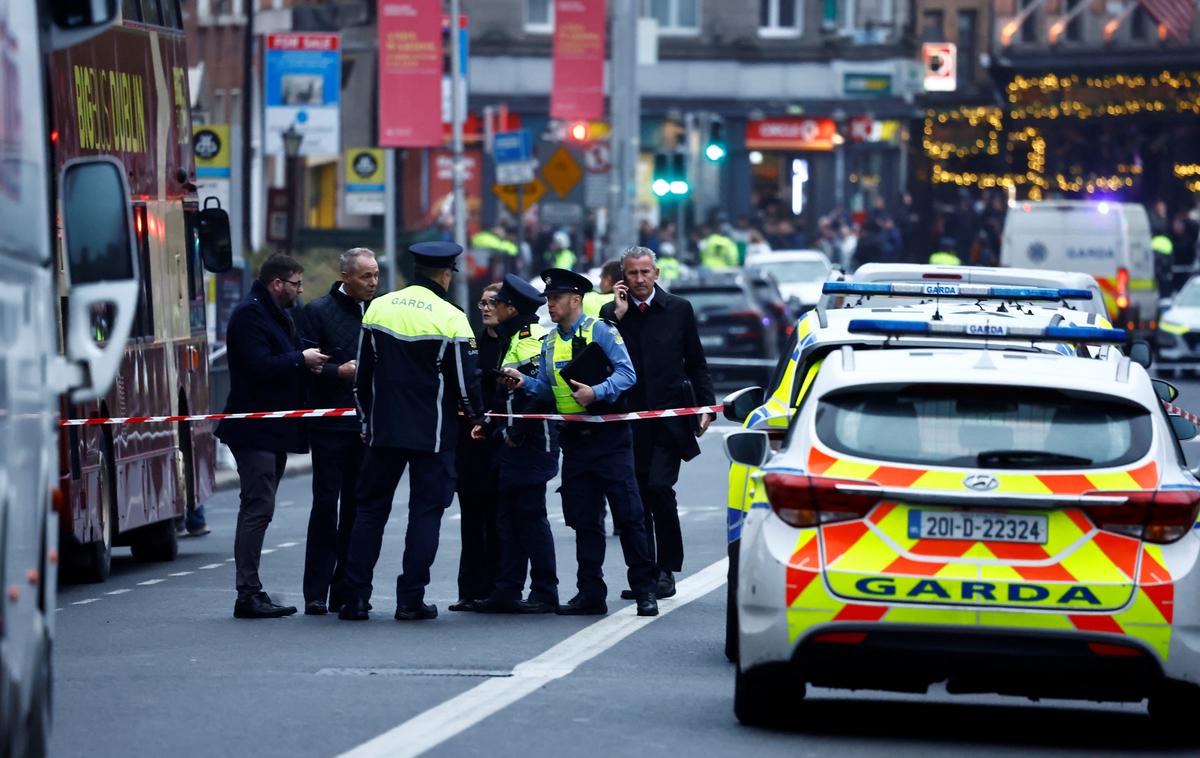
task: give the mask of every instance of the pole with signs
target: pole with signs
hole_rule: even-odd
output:
[[[385,196],[384,223],[384,255],[387,261],[386,278],[387,292],[394,292],[397,288],[397,273],[398,265],[396,245],[396,194],[395,149],[389,148],[384,150]]]
[[[463,85],[461,59],[460,0],[450,0],[451,46],[451,63],[450,67],[451,87],[452,138],[454,241],[465,250],[467,246],[467,212],[464,188],[463,148],[463,128],[464,116],[460,99]],[[454,278],[454,301],[465,310],[469,307],[468,299],[467,275],[465,271],[461,275]]]
[[[609,190],[613,211],[610,236],[611,248],[608,257],[615,258],[621,251],[637,242],[634,221],[638,154],[640,150],[640,108],[637,77],[638,69],[637,42],[638,12],[636,0],[615,0],[613,21],[612,68],[614,83],[612,90],[612,140],[615,164],[610,170],[610,185]]]

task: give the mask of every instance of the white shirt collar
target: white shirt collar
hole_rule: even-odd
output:
[[[640,301],[633,297],[634,304],[640,307],[644,303],[649,305],[655,297],[656,289],[652,289],[650,294],[648,298],[644,301]]]

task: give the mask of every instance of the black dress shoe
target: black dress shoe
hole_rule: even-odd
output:
[[[631,600],[636,599],[636,595],[631,589],[621,590],[620,598],[624,600]]]
[[[479,613],[490,614],[514,614],[519,612],[519,600],[503,599],[492,595],[485,599],[474,602],[474,610]]]
[[[436,606],[431,604],[418,603],[416,604],[398,606],[394,616],[397,621],[424,620],[435,619],[438,615],[438,611]]]
[[[284,606],[273,603],[265,592],[261,591],[253,595],[238,599],[235,603],[234,610],[234,617],[241,619],[278,618],[292,615],[297,612],[297,608],[293,606]]]
[[[656,599],[653,595],[649,597],[637,600],[637,616],[657,616],[659,612]]]
[[[521,614],[549,614],[556,613],[559,607],[557,600],[538,600],[531,599],[527,600],[523,600],[517,603],[517,612]]]
[[[329,612],[325,602],[318,600],[306,602],[304,611],[305,615],[325,615]]]
[[[338,618],[342,620],[351,620],[360,621],[369,619],[369,611],[371,606],[365,601],[358,599],[351,599],[343,603],[338,612]]]
[[[676,592],[675,580],[672,572],[665,571],[660,574],[657,584],[656,595],[657,598],[668,598],[674,596]]]
[[[605,601],[601,599],[592,600],[585,598],[580,595],[576,595],[566,605],[559,605],[556,611],[558,615],[572,616],[579,615],[605,615],[608,611]]]
[[[473,612],[477,610],[477,606],[480,601],[468,599],[460,599],[448,606],[448,610],[454,612]]]

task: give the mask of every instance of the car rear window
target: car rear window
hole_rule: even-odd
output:
[[[1004,469],[1068,469],[1112,467],[1131,463],[1143,457],[1149,449],[1152,433],[1150,413],[1140,406],[1114,397],[1046,389],[931,384],[879,387],[840,392],[822,398],[815,422],[819,439],[834,450],[869,459],[921,464]]]
[[[744,291],[737,287],[723,287],[719,288],[700,288],[694,289],[678,288],[671,290],[672,294],[685,298],[690,302],[696,312],[709,312],[723,310],[737,309],[746,307],[746,296]]]

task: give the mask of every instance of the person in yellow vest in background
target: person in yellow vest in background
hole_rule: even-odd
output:
[[[728,224],[724,224],[718,231],[714,231],[705,238],[701,244],[700,253],[700,262],[702,266],[711,270],[724,270],[738,267],[739,259],[737,244],[727,235]]]
[[[1172,271],[1173,257],[1173,242],[1166,234],[1157,234],[1152,238],[1151,245],[1152,249],[1155,253],[1155,271],[1160,297],[1169,297],[1173,289],[1173,275]]]
[[[928,263],[932,265],[961,265],[961,258],[953,251],[954,245],[954,240],[948,237],[940,239],[939,249],[930,255]]]
[[[490,229],[481,230],[470,239],[470,249],[477,255],[484,253],[488,262],[489,278],[492,280],[501,279],[505,273],[515,271],[518,267],[520,259],[520,250],[517,244],[508,237],[507,231],[503,225],[497,224]]]
[[[565,230],[558,230],[552,235],[549,256],[553,268],[558,268],[566,270],[573,270],[578,260],[577,256],[571,249],[571,241],[570,236]]]
[[[612,260],[607,262],[602,266],[599,279],[598,291],[590,291],[583,296],[583,310],[585,314],[594,318],[599,318],[599,313],[602,306],[613,300],[615,296],[613,290],[615,283],[622,278],[621,262],[617,260]]]
[[[657,261],[660,271],[659,276],[661,281],[670,282],[679,278],[682,274],[682,270],[680,262],[674,256],[674,251],[671,247],[669,250],[660,249]]]

